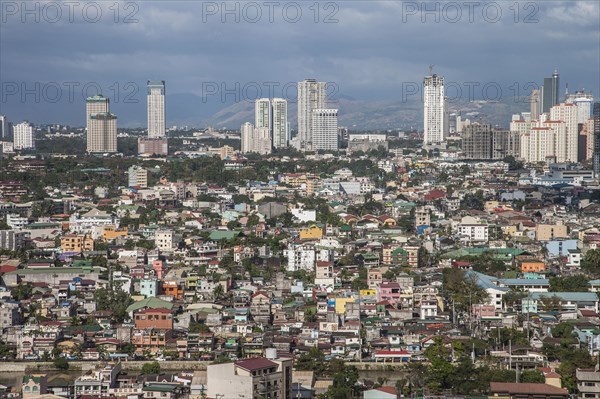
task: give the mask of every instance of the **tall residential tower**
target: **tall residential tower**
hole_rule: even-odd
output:
[[[111,153],[117,151],[117,117],[110,113],[109,104],[109,99],[99,95],[86,98],[86,115],[87,137],[87,151],[90,153]]]
[[[301,149],[305,151],[313,151],[312,115],[314,110],[320,109],[324,109],[326,105],[326,82],[318,82],[314,79],[306,79],[298,84],[298,133]]]
[[[444,93],[444,77],[434,74],[424,78],[424,145],[439,143],[445,141],[446,123],[446,99]]]

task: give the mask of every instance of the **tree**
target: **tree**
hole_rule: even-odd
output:
[[[149,362],[145,363],[142,367],[141,373],[142,375],[155,374],[160,374],[161,370],[161,368],[159,362],[155,361],[153,362]]]
[[[600,275],[600,249],[593,249],[587,251],[582,261],[581,266],[582,264],[582,269],[591,274],[595,276]]]
[[[550,292],[587,292],[589,289],[588,280],[584,276],[580,275],[574,276],[568,276],[554,277],[550,278]]]
[[[55,367],[60,370],[68,370],[69,368],[69,364],[67,360],[64,357],[60,356],[53,361]]]
[[[97,289],[94,293],[94,297],[97,306],[97,310],[109,310],[113,312],[113,317],[116,321],[121,322],[125,320],[128,317],[127,308],[133,301],[130,295],[124,291],[111,286],[108,288]]]
[[[33,285],[29,283],[25,283],[27,284],[21,284],[11,290],[12,297],[19,301],[26,299],[31,297],[33,289]]]
[[[425,351],[425,357],[430,361],[427,374],[427,384],[429,388],[435,392],[439,392],[442,390],[452,388],[452,377],[455,371],[454,367],[449,360],[450,354],[443,341],[442,337],[436,337],[433,344],[430,345]]]
[[[546,311],[560,311],[561,309],[561,301],[559,297],[555,295],[551,295],[553,296],[541,296],[539,306],[541,310]]]
[[[472,276],[466,276],[464,271],[457,269],[444,269],[443,274],[443,286],[446,288],[445,291],[446,296],[453,302],[456,310],[464,312],[469,311],[469,306],[475,304],[483,303],[488,299],[489,295],[485,290],[478,286],[475,280]]]
[[[224,294],[224,289],[222,284],[219,283],[214,287],[213,292],[213,297],[217,300],[219,300],[223,298]]]

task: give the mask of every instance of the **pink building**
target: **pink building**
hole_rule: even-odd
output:
[[[401,293],[402,291],[399,283],[395,282],[382,282],[378,289],[378,301],[384,301],[386,300],[391,303],[394,304],[398,303],[401,299]]]
[[[152,267],[155,272],[157,279],[162,280],[163,277],[164,265],[162,260],[154,260],[152,264]]]

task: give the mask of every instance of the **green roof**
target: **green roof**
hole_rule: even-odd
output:
[[[149,385],[145,387],[144,386],[143,391],[166,392],[173,392],[176,390],[176,386],[172,385]]]
[[[150,308],[154,309],[159,308],[165,308],[170,310],[174,307],[173,303],[154,297],[150,297],[134,303],[127,308],[127,312],[133,312],[140,309],[146,308]]]
[[[209,238],[209,239],[214,240],[219,240],[223,239],[230,240],[238,236],[241,233],[238,231],[227,231],[215,230],[210,233]]]
[[[486,247],[482,248],[463,248],[448,252],[444,253],[441,258],[452,259],[459,258],[465,256],[480,256],[485,253],[489,253],[495,258],[504,259],[509,258],[523,254],[526,251],[516,248],[488,248]]]
[[[100,272],[102,268],[98,267],[85,268],[77,267],[46,267],[44,268],[20,269],[11,272],[7,272],[6,275],[16,274],[21,276],[39,274],[86,274],[92,272]]]

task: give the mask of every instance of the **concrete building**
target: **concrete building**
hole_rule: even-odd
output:
[[[147,81],[147,87],[148,91],[147,98],[148,133],[148,138],[160,138],[164,137],[166,133],[165,102],[165,81]]]
[[[154,155],[168,155],[168,141],[166,137],[160,138],[153,138],[140,137],[138,140],[138,154],[147,156]]]
[[[542,106],[541,89],[533,89],[530,98],[530,111],[531,119],[533,120],[537,120],[542,112],[541,108]]]
[[[75,379],[74,386],[75,392],[75,396],[79,397],[83,395],[91,395],[99,397],[108,397],[108,392],[110,388],[114,388],[116,385],[117,376],[121,369],[120,363],[110,364],[103,367],[99,367],[86,373]]]
[[[34,149],[35,147],[34,129],[32,124],[26,121],[25,121],[13,126],[13,146],[14,150],[19,150]]]
[[[86,98],[87,153],[112,153],[117,151],[117,117],[110,113],[109,104],[109,99],[99,95]]]
[[[148,171],[144,168],[136,165],[132,165],[128,170],[128,187],[133,187],[148,188]]]
[[[272,151],[272,145],[270,129],[266,127],[259,127],[261,128],[254,127],[251,123],[247,122],[241,126],[241,153],[247,153],[254,152],[263,155],[270,154]]]
[[[312,123],[313,111],[317,109],[324,109],[326,106],[326,88],[327,84],[324,82],[318,82],[314,79],[306,79],[298,84],[298,134],[301,149],[305,151],[313,151],[313,140]]]
[[[578,399],[600,399],[600,372],[597,368],[595,369],[576,369],[577,395]]]
[[[581,90],[572,94],[568,94],[565,100],[565,104],[574,104],[577,108],[577,123],[581,124],[588,120],[592,116],[593,103],[594,99],[592,93],[587,93]]]
[[[5,141],[12,141],[12,130],[9,124],[7,116],[3,115],[0,115],[0,140]]]
[[[272,114],[271,103],[270,99],[266,98],[262,98],[255,101],[255,128],[265,128],[270,131],[272,128]]]
[[[326,150],[324,151],[331,150],[336,151],[339,149],[338,136],[338,109],[316,109],[312,111],[311,123],[312,143],[312,151]]]
[[[551,121],[560,121],[565,123],[565,130],[563,134],[557,136],[555,146],[555,154],[557,158],[557,162],[578,162],[578,138],[579,134],[578,129],[578,109],[576,105],[572,104],[560,104],[553,106],[550,110],[550,117]]]
[[[444,78],[435,74],[425,77],[424,82],[424,145],[439,143],[445,141],[446,101],[444,91]]]
[[[0,230],[0,249],[8,251],[15,251],[21,248],[23,245],[25,233],[20,232],[12,230]]]
[[[61,248],[62,252],[75,252],[80,253],[86,251],[94,251],[94,241],[90,235],[85,234],[81,235],[69,234],[61,238]]]
[[[275,98],[271,100],[272,110],[272,139],[274,148],[285,148],[288,146],[289,136],[289,126],[287,112],[287,100],[280,98]]]
[[[480,124],[474,123],[464,128],[462,134],[462,146],[465,158],[470,159],[480,159],[485,160],[498,159],[502,159],[509,155],[517,157],[520,155],[520,136],[518,132],[494,129],[490,124]]]
[[[177,248],[177,246],[181,240],[181,235],[176,233],[169,229],[160,229],[155,232],[155,244],[158,249],[166,252],[170,252]]]
[[[285,359],[277,358],[275,349],[271,349],[273,355],[268,358],[259,357],[240,360],[232,363],[216,364],[207,365],[207,396],[211,397],[259,399],[291,399],[292,383],[292,359]]]
[[[600,102],[595,102],[593,110],[594,129],[593,136],[594,140],[593,153],[593,170],[596,178],[600,177]]]

